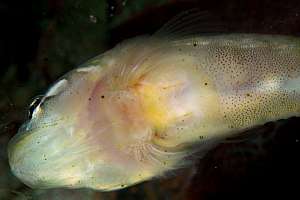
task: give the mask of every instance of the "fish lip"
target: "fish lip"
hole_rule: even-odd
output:
[[[20,174],[20,169],[19,171],[17,166],[16,168],[14,161],[15,162],[18,157],[16,154],[17,148],[19,143],[26,137],[28,137],[33,130],[34,129],[28,129],[28,125],[30,122],[31,121],[27,121],[22,124],[17,132],[9,141],[7,146],[7,150],[8,162],[10,168],[13,174],[17,177],[19,177],[18,174]],[[30,184],[28,183],[24,183],[29,186]],[[23,172],[21,172],[21,174],[26,174]]]

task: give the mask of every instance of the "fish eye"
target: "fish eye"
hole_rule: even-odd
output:
[[[31,119],[32,119],[32,116],[34,111],[40,104],[43,98],[43,95],[40,95],[34,98],[34,99],[29,106],[28,111],[28,118]]]

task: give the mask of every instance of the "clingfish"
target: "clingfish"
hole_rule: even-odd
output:
[[[124,41],[108,51],[90,60],[66,74],[53,84],[44,95],[33,102],[29,118],[20,128],[9,144],[8,151],[9,164],[14,175],[31,188],[90,188],[102,191],[109,191],[123,188],[164,175],[169,172],[190,165],[193,155],[203,155],[218,144],[230,137],[234,137],[247,130],[274,121],[300,115],[300,39],[288,36],[249,34],[199,34],[193,27],[197,15],[186,12],[173,19],[154,34],[147,36],[142,36]]]

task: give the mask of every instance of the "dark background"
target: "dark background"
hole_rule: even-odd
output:
[[[273,123],[269,123],[262,127],[251,131],[247,134],[248,139],[237,142],[221,144],[193,167],[179,172],[174,176],[151,181],[116,192],[102,193],[86,189],[78,190],[33,190],[22,184],[10,173],[7,161],[6,146],[9,140],[15,133],[27,114],[27,106],[36,95],[43,93],[48,86],[60,76],[90,58],[109,49],[122,40],[142,34],[151,34],[172,17],[181,11],[196,7],[218,17],[225,25],[228,32],[264,33],[300,36],[300,1],[293,0],[186,0],[45,0],[0,0],[0,199],[124,199],[200,199],[204,200],[227,199],[269,199],[273,198],[292,199],[299,199],[299,166],[300,144],[299,139],[300,121],[298,117]]]

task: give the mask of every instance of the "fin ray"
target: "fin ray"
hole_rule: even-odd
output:
[[[183,38],[201,34],[208,34],[225,32],[226,30],[224,24],[220,22],[220,20],[207,11],[202,11],[198,9],[192,9],[183,12],[179,14],[172,19],[168,22],[152,36],[160,38],[166,38],[171,40],[179,38]]]

